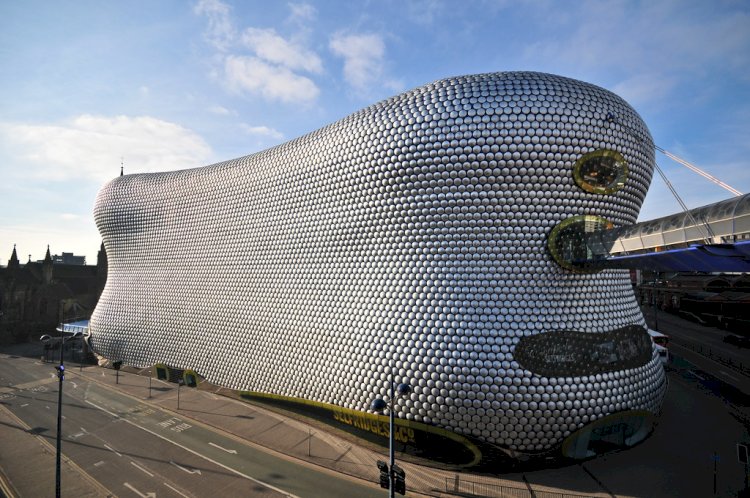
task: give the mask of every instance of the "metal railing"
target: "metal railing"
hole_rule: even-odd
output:
[[[457,476],[453,478],[449,477],[445,477],[445,493],[459,496],[475,498],[586,498],[591,498],[591,495],[586,495],[565,493],[543,490],[536,490],[529,487],[516,487],[461,479]]]
[[[690,341],[686,341],[682,339],[676,339],[674,337],[670,338],[670,342],[699,354],[715,361],[743,375],[750,377],[750,363],[746,363],[741,361],[736,361],[721,355],[709,346],[701,344],[697,344]]]

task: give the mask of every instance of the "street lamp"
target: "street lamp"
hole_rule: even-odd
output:
[[[61,437],[62,407],[62,397],[64,374],[65,370],[64,363],[64,343],[68,340],[82,337],[82,332],[77,331],[67,338],[64,337],[64,323],[61,323],[60,330],[60,364],[56,368],[59,380],[58,399],[57,424],[56,449],[56,498],[60,498],[61,494]],[[49,343],[52,339],[51,335],[45,334],[39,338],[44,343]]]
[[[177,384],[178,384],[177,399],[177,410],[181,409],[180,408],[180,389],[181,387],[184,383],[183,379],[178,379]]]
[[[384,462],[378,462],[378,466],[381,471],[381,475],[386,472],[389,492],[389,498],[394,498],[397,482],[399,486],[398,493],[404,494],[405,481],[404,483],[405,474],[402,469],[395,465],[394,444],[394,425],[395,403],[396,396],[407,396],[411,391],[411,386],[405,383],[401,383],[396,387],[394,376],[391,373],[390,386],[390,397],[388,402],[381,398],[374,399],[371,404],[371,409],[377,413],[381,413],[388,409],[389,415],[389,466],[385,466]],[[381,487],[384,484],[381,478]]]

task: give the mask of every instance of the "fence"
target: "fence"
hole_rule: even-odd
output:
[[[746,363],[739,361],[734,361],[730,358],[727,358],[718,353],[709,346],[695,343],[681,339],[677,340],[674,337],[670,338],[670,342],[711,359],[743,375],[750,377],[750,363]]]
[[[481,498],[591,498],[590,495],[586,495],[563,493],[541,490],[532,490],[530,486],[524,487],[526,488],[479,482],[462,479],[461,480],[457,474],[455,478],[445,477],[445,493],[460,496]]]

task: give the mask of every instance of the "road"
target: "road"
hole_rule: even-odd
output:
[[[738,364],[743,363],[750,369],[750,351],[746,348],[740,348],[722,341],[724,337],[732,333],[718,328],[704,325],[683,318],[677,315],[659,310],[657,316],[658,330],[671,336],[673,340],[681,342],[688,342],[702,345],[711,349],[717,355]],[[650,326],[654,329],[654,312],[652,307],[644,307],[643,312]]]
[[[729,333],[720,329],[699,324],[676,315],[660,311],[657,316],[658,330],[670,336],[669,348],[671,353],[685,358],[694,363],[719,379],[735,387],[745,394],[750,396],[750,350],[725,343],[722,339]],[[644,307],[643,312],[650,327],[654,329],[654,317],[653,308]]]
[[[63,393],[63,453],[114,494],[121,497],[268,496],[330,497],[335,496],[382,496],[381,490],[263,452],[229,435],[155,407],[69,372],[66,377]],[[58,381],[52,364],[6,355],[0,355],[0,400],[6,408],[54,446],[56,431]]]

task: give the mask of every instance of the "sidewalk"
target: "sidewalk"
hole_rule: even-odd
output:
[[[16,497],[53,496],[55,488],[55,472],[49,470],[55,468],[56,452],[54,446],[13,414],[5,407],[0,404],[0,438],[3,450],[0,454],[0,496]],[[61,460],[61,495],[85,498],[109,497],[114,496],[74,463],[63,456]]]

